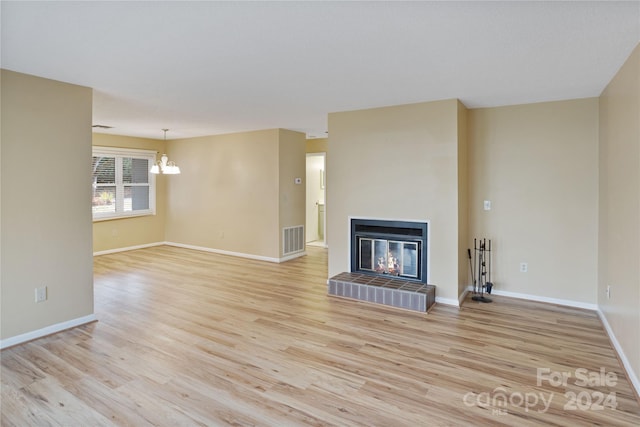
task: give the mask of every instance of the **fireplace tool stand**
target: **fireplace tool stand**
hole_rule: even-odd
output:
[[[474,239],[474,261],[471,267],[474,289],[474,294],[471,300],[485,303],[489,303],[493,300],[484,296],[485,290],[487,294],[490,294],[493,286],[491,282],[491,240],[483,239]],[[473,264],[477,265],[477,281],[474,272]],[[468,252],[471,264],[471,259],[470,248]]]

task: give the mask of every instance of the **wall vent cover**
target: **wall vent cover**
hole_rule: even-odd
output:
[[[305,234],[303,225],[288,227],[283,228],[283,255],[287,255],[296,253],[304,251],[305,247],[305,242],[304,238]]]

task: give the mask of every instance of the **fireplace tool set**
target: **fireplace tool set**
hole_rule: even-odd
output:
[[[485,303],[489,303],[493,300],[484,296],[484,293],[491,294],[493,284],[491,281],[491,240],[483,239],[474,239],[474,248],[473,263],[472,260],[471,249],[468,249],[468,254],[472,280],[473,280],[473,290],[474,294],[472,300]],[[476,273],[475,269],[477,269],[477,278]]]

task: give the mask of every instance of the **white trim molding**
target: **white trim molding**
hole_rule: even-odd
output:
[[[278,263],[284,262],[297,258],[307,255],[306,251],[301,251],[303,252],[298,252],[278,259]]]
[[[553,298],[541,296],[526,294],[512,292],[493,289],[492,291],[492,295],[504,296],[521,299],[525,299],[534,301],[543,302],[560,305],[596,311],[598,308],[596,304],[581,302],[577,301]]]
[[[0,340],[0,350],[50,335],[69,329],[93,322],[98,320],[94,313],[86,316],[70,320],[52,325],[33,331],[22,334],[12,337]]]
[[[93,255],[97,256],[134,250],[164,245],[213,253],[263,261],[278,263],[284,262],[307,255],[306,251],[299,252],[280,258],[266,257],[257,255],[235,252],[212,248],[173,242],[157,242],[153,243],[139,245],[94,252]]]
[[[306,255],[306,251],[296,253],[285,257],[279,258],[268,257],[250,254],[235,252],[212,248],[172,242],[164,242],[165,245],[171,246],[207,252],[238,257],[269,262],[278,263],[284,262],[296,258],[301,257]]]
[[[458,301],[458,306],[460,307],[462,306],[464,301],[469,293],[470,292],[472,292],[473,288],[474,287],[470,286],[468,288],[464,290],[462,294],[459,296]]]
[[[544,302],[559,305],[596,311],[598,310],[598,306],[595,304],[588,303],[570,300],[560,299],[535,295],[506,291],[498,290],[494,288],[490,295],[504,296],[513,298],[522,299],[540,302]],[[473,292],[473,286],[469,285],[466,292]]]
[[[613,331],[608,322],[604,313],[598,307],[597,312],[599,317],[607,333],[610,340],[620,359],[632,385],[635,389],[637,395],[640,395],[640,381],[637,375],[628,359],[625,354],[622,347],[618,341]]]
[[[166,242],[156,242],[154,243],[144,244],[140,245],[125,247],[112,249],[108,250],[98,251],[93,253],[93,256],[98,256],[108,254],[121,252],[152,247],[157,246],[161,246],[167,244]]]
[[[458,307],[460,306],[459,301],[455,299],[451,298],[445,298],[436,296],[435,301],[436,303],[440,303],[440,304],[453,306]],[[436,287],[436,293],[437,291],[437,285]]]

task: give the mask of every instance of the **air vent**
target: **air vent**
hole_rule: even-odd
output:
[[[304,251],[305,247],[304,234],[304,225],[299,225],[301,226],[286,227],[282,229],[283,233],[283,255],[287,255],[295,253]]]
[[[92,128],[109,129],[111,129],[114,127],[110,126],[97,124],[96,125],[92,125]]]

